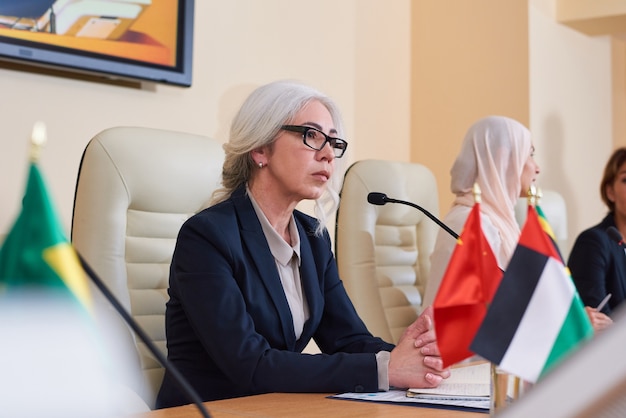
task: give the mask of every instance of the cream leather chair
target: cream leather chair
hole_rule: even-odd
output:
[[[413,202],[438,217],[438,195],[435,179],[430,170],[421,164],[378,160],[363,160],[355,163],[346,171],[336,223],[335,249],[339,272],[348,293],[362,319],[373,334],[391,342],[397,342],[405,328],[414,321],[421,311],[421,303],[430,266],[429,258],[435,242],[438,226],[422,212],[410,206],[394,203],[378,206],[367,203],[367,197],[370,192],[382,192],[391,198]]]
[[[219,186],[224,155],[221,144],[207,137],[178,132],[136,127],[115,127],[99,133],[86,146],[78,175],[72,224],[72,242],[77,250],[158,347],[166,354],[165,327],[164,317],[168,283],[169,266],[179,228],[186,219],[206,206],[214,189]],[[136,390],[152,409],[165,371],[140,340],[132,335],[135,348],[138,352],[146,385]]]
[[[562,255],[566,263],[569,254],[568,235],[567,220],[567,210],[566,203],[561,194],[553,190],[541,190],[542,195],[539,202],[539,205],[544,213],[555,235],[556,242]],[[520,198],[515,207],[515,211],[516,219],[521,228],[524,224],[526,219],[528,202],[526,198]]]

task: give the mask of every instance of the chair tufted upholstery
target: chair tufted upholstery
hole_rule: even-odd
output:
[[[214,189],[219,186],[224,155],[220,143],[207,137],[178,132],[136,127],[116,127],[105,130],[94,137],[86,147],[78,174],[72,223],[72,242],[77,250],[158,347],[166,354],[165,325],[164,315],[168,284],[169,266],[179,228],[188,217],[206,206]],[[133,335],[135,347],[138,351],[146,385],[140,395],[152,409],[165,371],[140,340]]]
[[[438,217],[438,196],[435,179],[431,171],[421,164],[378,160],[363,160],[355,162],[347,171],[344,180],[336,223],[335,249],[339,272],[348,293],[362,319],[373,334],[391,342],[397,342],[405,328],[414,321],[421,311],[421,302],[430,266],[429,258],[435,242],[438,226],[423,213],[407,205],[389,203],[383,207],[367,203],[367,195],[371,192],[383,192],[391,198],[413,202]]]

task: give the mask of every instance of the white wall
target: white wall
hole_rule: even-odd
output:
[[[350,146],[348,161],[373,157],[405,160],[409,157],[410,0],[387,2],[372,0],[262,0],[196,0],[193,86],[189,89],[160,85],[135,89],[0,68],[0,120],[2,127],[0,144],[0,235],[7,233],[19,209],[24,187],[30,133],[34,122],[40,120],[47,124],[49,140],[41,158],[41,165],[65,227],[69,233],[75,181],[81,154],[90,138],[103,129],[119,125],[147,126],[203,134],[225,141],[232,116],[242,101],[255,86],[277,79],[290,78],[302,80],[320,89],[336,99],[343,111]]]
[[[281,78],[296,78],[312,84],[335,98],[343,110],[349,143],[348,162],[363,158],[410,159],[411,0],[347,0],[262,0],[197,0],[196,6],[193,86],[189,89],[160,85],[148,87],[142,90],[0,68],[0,120],[3,129],[0,138],[0,235],[6,233],[18,212],[24,187],[30,131],[35,120],[43,120],[48,126],[49,143],[42,155],[41,165],[65,226],[69,232],[75,180],[81,154],[89,139],[100,130],[117,125],[138,125],[200,133],[225,141],[232,116],[244,97],[257,85]],[[610,43],[607,37],[590,37],[556,22],[553,13],[555,0],[531,0],[529,4],[530,68],[530,123],[537,149],[537,159],[543,169],[538,185],[562,192],[568,205],[570,246],[578,232],[598,221],[605,212],[597,191],[603,166],[612,149],[610,77]]]
[[[598,223],[607,211],[600,199],[599,185],[605,163],[613,149],[611,95],[611,50],[610,39],[606,36],[591,37],[556,22],[554,15],[555,0],[531,0],[529,4],[530,94],[530,127],[537,151],[536,158],[542,170],[538,182],[539,187],[559,191],[566,201],[568,213],[568,248],[562,250],[568,253],[576,237],[582,230]]]

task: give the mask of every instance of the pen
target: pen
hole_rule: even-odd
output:
[[[605,296],[605,297],[599,304],[596,308],[597,311],[601,311],[608,302],[612,295],[611,293],[610,293]]]

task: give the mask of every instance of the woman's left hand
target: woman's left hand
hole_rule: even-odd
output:
[[[596,310],[597,309],[587,306],[586,305],[585,309],[593,327],[595,332],[601,331],[611,325],[613,322],[611,318],[605,314]]]

